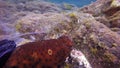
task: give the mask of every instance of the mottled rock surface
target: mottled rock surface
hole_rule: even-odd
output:
[[[22,6],[24,6],[19,8],[21,9],[17,9],[15,8],[10,10],[14,10],[15,12],[13,13],[12,11],[8,12],[8,13],[12,12],[13,14],[9,16],[9,18],[8,19],[12,21],[6,22],[8,20],[0,18],[2,22],[4,21],[9,24],[9,22],[11,23],[15,23],[10,27],[15,27],[10,29],[14,29],[15,32],[9,33],[14,35],[17,32],[21,34],[38,32],[37,33],[39,34],[32,35],[20,36],[21,37],[30,40],[37,40],[35,39],[39,40],[40,38],[45,39],[43,40],[50,39],[54,39],[59,37],[63,35],[66,35],[70,37],[74,42],[74,46],[72,47],[81,50],[88,60],[93,68],[119,68],[120,66],[120,20],[120,14],[119,5],[116,7],[111,7],[112,5],[114,6],[114,3],[112,3],[116,0],[97,0],[97,1],[87,6],[81,8],[76,11],[68,12],[61,12],[58,8],[50,7],[45,6],[41,8],[39,3],[38,2],[36,6],[35,3],[36,2],[21,3],[16,5],[16,7]],[[0,36],[1,36],[5,33],[6,35],[7,30],[1,30],[0,28],[0,32],[2,32]],[[50,8],[50,12],[45,9],[43,11],[40,9],[47,8],[45,7]],[[41,37],[40,33],[42,33],[46,34]],[[111,12],[112,9],[116,9],[112,11]],[[53,11],[51,13],[51,10],[55,10]],[[4,15],[1,15],[2,18]],[[36,38],[40,37],[39,39]]]

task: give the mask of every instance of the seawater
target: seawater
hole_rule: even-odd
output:
[[[78,7],[84,7],[82,6],[87,5],[91,3],[97,1],[95,0],[47,0],[47,1],[58,4],[66,3],[76,5]]]

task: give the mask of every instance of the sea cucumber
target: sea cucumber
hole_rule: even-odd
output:
[[[72,50],[73,42],[66,36],[61,36],[60,38],[56,39],[44,40],[35,42],[31,42],[20,46],[15,49],[15,50],[11,56],[8,60],[6,64],[5,64],[3,68],[61,68],[59,67],[63,64],[66,59],[66,56],[67,58],[70,54],[71,48]]]

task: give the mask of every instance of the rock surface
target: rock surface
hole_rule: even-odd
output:
[[[97,0],[97,1],[87,6],[80,8],[76,11],[72,11],[66,12],[62,11],[60,8],[55,6],[50,4],[50,5],[55,7],[51,7],[43,6],[45,7],[40,7],[41,4],[37,3],[37,5],[35,5],[35,1],[33,2],[34,1],[23,3],[17,4],[15,8],[10,10],[14,10],[14,12],[12,11],[7,12],[4,14],[8,13],[10,14],[8,19],[10,20],[9,22],[5,19],[3,19],[4,15],[1,15],[1,20],[3,24],[4,22],[9,24],[14,23],[11,26],[14,31],[15,32],[9,33],[14,35],[17,32],[21,34],[28,33],[32,33],[36,32],[39,34],[31,35],[22,36],[19,38],[23,38],[31,40],[31,38],[35,40],[33,41],[39,40],[42,38],[44,40],[50,39],[54,39],[58,38],[63,35],[66,35],[70,37],[74,42],[74,46],[72,47],[81,50],[90,63],[92,67],[93,68],[119,68],[120,66],[120,20],[120,16],[119,3],[116,8],[116,6],[114,6],[115,1],[120,1],[118,0]],[[7,30],[1,30],[0,28],[0,32],[2,32],[0,35],[1,36],[3,36],[3,34],[6,34]],[[46,8],[49,8],[50,11],[47,11]],[[24,6],[19,8],[21,9],[18,9],[19,6]],[[41,35],[41,33],[43,33],[46,35]],[[4,8],[4,10],[6,9],[8,8]]]

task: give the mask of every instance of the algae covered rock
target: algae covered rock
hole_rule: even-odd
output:
[[[119,59],[120,61],[119,55],[120,57],[119,53],[120,35],[115,32],[111,31],[111,29],[110,29],[102,23],[101,23],[94,18],[91,14],[85,13],[74,12],[70,13],[62,13],[60,14],[56,13],[38,14],[31,14],[24,17],[17,21],[20,25],[22,25],[18,31],[22,33],[27,32],[36,32],[36,31],[48,33],[47,34],[46,38],[56,38],[60,36],[66,34],[64,35],[69,35],[73,40],[75,44],[74,48],[77,48],[81,50],[85,55],[90,63],[93,67],[94,68],[99,67],[97,68],[112,67],[116,67],[120,66],[120,64]]]
[[[59,12],[63,10],[59,9],[61,8],[56,5],[55,4],[43,1],[37,1],[39,2],[35,1],[29,1],[31,2],[19,3],[18,3],[17,7],[19,11],[27,11],[36,13],[40,13],[53,12]]]
[[[97,1],[87,6],[81,8],[77,11],[91,14],[95,17],[95,19],[101,23],[102,23],[108,27],[113,31],[118,33],[119,35],[119,28],[120,26],[119,21],[120,17],[119,19],[120,15],[119,17],[120,9],[119,3],[120,4],[119,0],[97,0]],[[118,30],[113,30],[116,29]]]
[[[1,25],[0,33],[0,37],[4,34],[11,34],[11,31],[13,34],[17,32],[21,34],[29,33],[37,33],[41,35],[37,35],[35,34],[35,37],[33,34],[29,36],[31,38],[21,37],[25,40],[22,41],[34,42],[30,38],[34,39],[36,41],[37,38],[40,38],[39,41],[45,39],[43,40],[50,39],[54,39],[58,38],[63,35],[67,35],[68,36],[73,40],[74,44],[73,48],[81,50],[81,51],[85,56],[88,60],[93,68],[119,68],[120,66],[120,20],[119,2],[115,2],[119,0],[97,0],[97,1],[89,5],[79,9],[75,11],[63,12],[60,11],[62,10],[53,4],[49,4],[45,2],[37,2],[33,1],[22,3],[13,4],[15,5],[13,8],[13,5],[10,5],[6,6],[6,2],[5,4],[0,4],[1,8],[0,6],[0,23],[5,22],[5,25],[6,25],[6,22],[10,28],[9,28],[6,26]],[[13,23],[12,25],[8,24],[8,22]],[[33,54],[34,57],[36,57],[36,54]],[[67,7],[71,9],[70,5],[69,7],[68,5]],[[73,61],[75,59],[77,59],[73,57]],[[42,4],[48,4],[46,5],[42,6],[44,5]],[[25,48],[29,48],[29,46],[27,45],[28,47]],[[12,7],[11,9],[8,7]],[[29,52],[25,52],[26,54]],[[43,35],[40,34],[44,33],[43,34]],[[49,50],[50,52],[52,51],[50,50]],[[75,61],[78,62],[78,61],[79,60]],[[27,61],[23,62],[26,63],[26,62]],[[72,65],[71,63],[70,67]],[[3,13],[4,11],[4,15]]]
[[[76,31],[73,33],[77,32],[75,33],[79,35],[76,35],[75,40],[77,46],[75,47],[80,47],[78,48],[82,50],[80,51],[83,51],[90,61],[90,62],[93,61],[95,62],[91,63],[93,67],[93,68],[97,68],[95,67],[99,68],[114,67],[116,68],[120,66],[119,57],[120,56],[119,53],[119,49],[120,45],[119,47],[120,41],[120,35],[115,32],[111,31],[109,28],[104,25],[105,24],[100,23],[93,18],[95,17],[93,17],[89,14],[80,14],[79,17],[80,24],[78,24],[82,26],[79,26],[83,28],[78,28],[80,29]],[[100,63],[97,65],[96,67],[96,63]],[[92,59],[97,59],[95,60]],[[116,49],[118,50],[115,50]]]
[[[53,13],[47,13],[45,14],[30,14],[20,19],[16,22],[17,24],[16,25],[16,29],[20,32],[24,32],[22,33],[27,32],[36,32],[34,31],[38,32],[36,31],[43,33],[47,33],[51,31],[58,23],[62,23],[70,20],[66,20],[69,18],[65,17],[64,16],[63,14]]]

